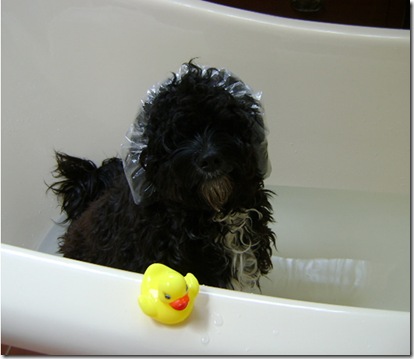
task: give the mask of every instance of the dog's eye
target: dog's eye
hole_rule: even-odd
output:
[[[168,300],[172,299],[170,298],[172,297],[168,294],[164,293],[164,297]]]

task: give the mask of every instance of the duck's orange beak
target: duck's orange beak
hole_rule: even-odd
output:
[[[184,310],[187,306],[190,300],[188,294],[186,294],[186,295],[170,303],[170,306],[176,310],[180,310],[178,311]]]

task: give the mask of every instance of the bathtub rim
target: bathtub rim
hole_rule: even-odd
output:
[[[354,354],[405,354],[409,352],[410,313],[375,309],[346,307],[305,302],[287,299],[263,297],[259,295],[239,292],[235,296],[228,290],[204,286],[200,287],[199,306],[207,303],[207,311],[196,315],[184,324],[171,329],[146,318],[144,323],[138,319],[146,317],[139,310],[136,302],[142,275],[72,260],[9,245],[2,244],[2,340],[10,345],[47,354],[80,355],[135,355],[137,350],[142,354],[168,355],[173,345],[175,354],[218,354],[222,355],[261,354],[295,355]],[[262,334],[251,341],[251,334],[243,330],[252,326],[258,319],[261,323],[260,330]],[[37,287],[60,284],[62,274],[64,284],[59,292],[44,293]],[[223,313],[225,324],[221,326],[213,325],[210,314],[214,313]],[[86,307],[85,312],[72,314],[74,295],[82,303],[81,308]],[[107,290],[108,283],[114,296],[109,302],[96,303]],[[88,285],[97,290],[79,295],[77,290]],[[19,291],[28,288],[29,303],[19,296]],[[377,337],[385,332],[389,333],[384,340],[378,342]],[[158,335],[165,339],[166,346],[159,346]],[[206,332],[208,345],[203,345],[202,341]],[[266,320],[270,315],[277,319],[273,321]],[[280,329],[280,333],[274,330],[275,325]],[[298,341],[297,345],[291,345],[293,340]],[[20,269],[13,273],[11,268]],[[338,336],[338,324],[341,328]],[[126,301],[126,308],[121,309]]]
[[[253,293],[244,292],[209,286],[205,285],[200,285],[200,293],[211,295],[220,298],[232,298],[236,296],[245,301],[261,303],[267,303],[284,307],[297,307],[320,311],[350,313],[358,313],[367,311],[373,313],[379,312],[384,313],[410,313],[410,311],[384,309],[376,308],[350,306],[327,303],[321,303],[302,300],[292,299]],[[4,243],[1,243],[1,257],[6,256],[23,258],[25,257],[36,263],[44,262],[77,271],[84,271],[95,275],[115,278],[123,280],[132,281],[139,285],[142,283],[143,274],[113,268],[76,260],[41,252]]]
[[[257,12],[245,9],[241,9],[222,4],[212,3],[201,0],[173,0],[169,1],[163,0],[155,0],[164,6],[175,6],[187,8],[197,12],[202,11],[216,15],[230,17],[236,20],[248,23],[254,23],[266,26],[275,26],[300,32],[305,31],[338,35],[348,36],[376,38],[398,39],[408,41],[410,40],[410,29],[401,29],[354,25],[331,23],[297,19]]]

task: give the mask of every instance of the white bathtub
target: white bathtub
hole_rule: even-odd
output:
[[[226,8],[196,0],[2,0],[2,10],[2,343],[51,354],[410,354],[410,49],[409,31],[354,27],[302,22]],[[273,272],[263,282],[263,294],[242,293],[202,286],[192,317],[179,327],[161,326],[144,315],[136,304],[142,275],[70,260],[54,255],[57,233],[63,229],[53,223],[61,215],[54,196],[44,194],[54,166],[53,149],[98,160],[118,154],[120,143],[148,88],[194,56],[203,64],[229,68],[257,90],[261,90],[270,132],[269,143],[273,172],[266,184],[277,192],[274,203],[278,243]]]

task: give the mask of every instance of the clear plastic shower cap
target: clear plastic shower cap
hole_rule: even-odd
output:
[[[148,122],[144,108],[152,104],[160,91],[164,89],[174,81],[180,81],[182,77],[189,73],[191,68],[194,64],[190,63],[183,64],[174,76],[161,83],[155,85],[147,91],[147,97],[145,101],[141,101],[142,105],[136,120],[131,125],[125,136],[125,140],[121,145],[121,155],[125,174],[131,190],[135,204],[139,204],[144,193],[152,191],[151,184],[146,181],[145,174],[145,170],[140,162],[140,157],[143,150],[147,145],[148,139],[145,134],[145,130]],[[202,77],[206,76],[210,77],[212,86],[220,87],[225,89],[229,93],[236,98],[242,98],[248,95],[257,101],[252,106],[252,110],[260,113],[264,121],[263,111],[260,105],[261,92],[253,92],[250,87],[240,80],[231,72],[225,69],[219,69],[196,65],[202,72]],[[253,130],[256,132],[253,137],[259,139],[254,145],[259,163],[259,169],[264,178],[268,177],[271,172],[271,165],[267,151],[267,138],[268,131],[264,122],[261,124],[257,124]]]

